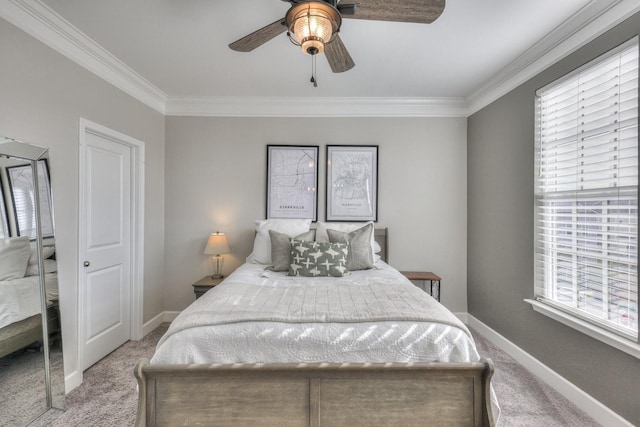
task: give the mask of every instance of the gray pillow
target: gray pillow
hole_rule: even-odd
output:
[[[286,271],[289,269],[290,261],[290,242],[291,236],[270,229],[269,232],[271,243],[271,250],[272,266],[267,269],[275,271]],[[315,230],[311,230],[294,237],[298,240],[309,241],[313,241],[315,237]]]
[[[290,276],[319,277],[341,277],[348,273],[346,265],[349,252],[349,243],[328,243],[312,242],[293,239],[290,239],[290,251],[291,261],[288,274]]]
[[[374,267],[373,250],[371,244],[371,233],[373,233],[373,224],[370,223],[349,233],[330,229],[326,229],[330,242],[334,243],[339,242],[347,242],[350,244],[349,255],[347,259],[347,268],[351,271],[370,269]]]

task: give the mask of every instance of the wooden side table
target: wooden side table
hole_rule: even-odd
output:
[[[192,285],[193,286],[193,290],[197,299],[209,290],[222,282],[224,278],[213,279],[209,274]]]
[[[401,271],[401,273],[416,285],[422,289],[427,292],[433,297],[440,301],[441,291],[441,277],[431,272],[411,271]],[[427,283],[428,285],[428,291],[427,288]]]

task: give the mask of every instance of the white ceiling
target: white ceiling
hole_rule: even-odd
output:
[[[250,53],[238,53],[227,48],[229,43],[284,16],[290,3],[276,0],[43,0],[47,5],[163,91],[174,96],[263,96],[432,97],[465,97],[586,4],[590,0],[449,0],[441,17],[432,24],[419,24],[353,20],[343,21],[341,37],[357,65],[346,73],[333,74],[324,57],[318,59],[318,88],[310,85],[311,60],[283,34]]]
[[[345,73],[333,74],[324,57],[318,58],[317,89],[310,84],[311,59],[290,43],[284,33],[250,53],[241,53],[230,50],[228,44],[249,33],[284,16],[290,3],[275,0],[10,0],[24,9],[39,9],[40,21],[56,21],[50,27],[59,33],[61,24],[86,35],[114,57],[101,60],[122,63],[130,81],[143,82],[145,90],[163,95],[165,104],[174,99],[261,97],[304,99],[383,98],[428,100],[445,98],[462,100],[467,103],[490,85],[503,81],[533,62],[608,10],[628,0],[448,0],[442,16],[431,25],[344,19],[340,36],[357,65]],[[66,52],[72,48],[57,48],[80,63],[79,54]],[[44,32],[31,28],[29,32],[42,39],[47,37]],[[5,9],[2,5],[0,15],[11,15]],[[105,78],[87,63],[83,65]]]

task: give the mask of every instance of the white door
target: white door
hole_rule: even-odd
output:
[[[131,147],[104,136],[86,131],[84,138],[83,164],[81,180],[83,180],[80,213],[80,251],[81,271],[80,284],[81,306],[82,350],[82,370],[86,369],[131,338],[132,262],[132,215],[131,196],[132,192]]]

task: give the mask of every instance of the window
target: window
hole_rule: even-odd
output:
[[[7,167],[17,231],[17,235],[22,236],[28,236],[31,240],[35,239],[36,233],[36,215],[35,208],[36,204],[34,188],[34,177],[31,163],[22,165]],[[53,226],[48,165],[45,159],[40,159],[37,164],[41,224],[43,237],[49,237],[53,236]]]
[[[638,338],[638,274],[637,263],[638,239],[638,38],[630,41],[537,92],[535,208],[535,296],[539,302],[636,342]]]
[[[2,186],[2,182],[0,180],[0,238],[6,238],[10,236],[10,232],[9,227],[7,220],[7,214],[4,195],[4,191]]]

